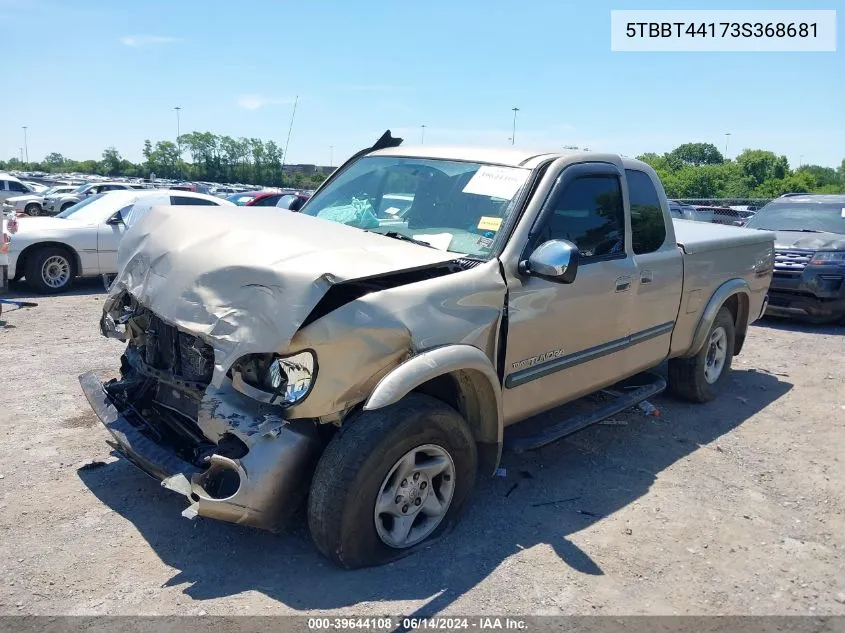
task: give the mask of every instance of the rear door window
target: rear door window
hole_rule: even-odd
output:
[[[666,226],[658,195],[652,180],[648,174],[640,170],[626,169],[631,213],[632,245],[634,254],[644,254],[656,251],[663,245],[666,239]]]
[[[177,205],[209,206],[220,206],[217,202],[201,198],[196,198],[184,196],[171,196],[172,204]]]

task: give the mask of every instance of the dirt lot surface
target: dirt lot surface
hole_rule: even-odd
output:
[[[0,336],[0,612],[21,614],[267,614],[272,613],[423,614],[845,614],[845,328],[824,328],[765,321],[752,328],[744,353],[736,359],[729,391],[711,405],[692,406],[657,397],[662,417],[649,419],[636,410],[534,453],[505,457],[506,476],[481,481],[474,500],[453,532],[424,551],[383,568],[348,573],[335,568],[314,551],[301,518],[283,536],[180,516],[184,501],[109,452],[105,430],[96,421],[80,391],[76,375],[87,370],[116,371],[121,345],[100,336],[96,325],[104,294],[94,281],[63,297],[37,298],[38,308],[4,313]]]

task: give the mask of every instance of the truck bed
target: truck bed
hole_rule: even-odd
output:
[[[677,245],[688,255],[710,252],[738,246],[771,242],[774,236],[771,232],[725,225],[673,219]]]

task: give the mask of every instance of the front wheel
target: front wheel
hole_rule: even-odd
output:
[[[700,403],[711,401],[717,396],[726,376],[729,372],[733,355],[735,336],[735,326],[732,314],[726,307],[722,307],[717,314],[705,341],[703,348],[695,356],[688,358],[677,358],[669,361],[668,382],[669,391],[680,398],[690,401]]]
[[[41,211],[41,206],[36,203],[31,203],[25,206],[24,211],[26,215],[31,216],[39,216]]]
[[[420,394],[410,394],[397,404],[378,410],[364,412],[347,421],[332,439],[318,463],[311,488],[308,511],[310,533],[319,550],[338,565],[350,569],[383,564],[409,553],[416,546],[441,533],[458,514],[474,487],[477,467],[476,445],[467,424],[456,411],[434,398]]]

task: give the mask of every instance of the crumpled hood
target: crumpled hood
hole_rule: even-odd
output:
[[[776,237],[775,248],[781,250],[793,249],[813,251],[818,250],[845,250],[845,235],[841,234],[825,232],[821,233],[815,233],[792,231],[776,231]]]
[[[341,224],[275,208],[249,207],[234,213],[230,207],[185,206],[155,206],[125,233],[118,252],[118,272],[103,310],[108,313],[117,306],[124,289],[162,319],[209,342],[215,348],[215,370],[212,384],[218,387],[232,362],[246,354],[284,351],[308,314],[334,283],[427,266],[455,259],[459,255],[381,236]]]

